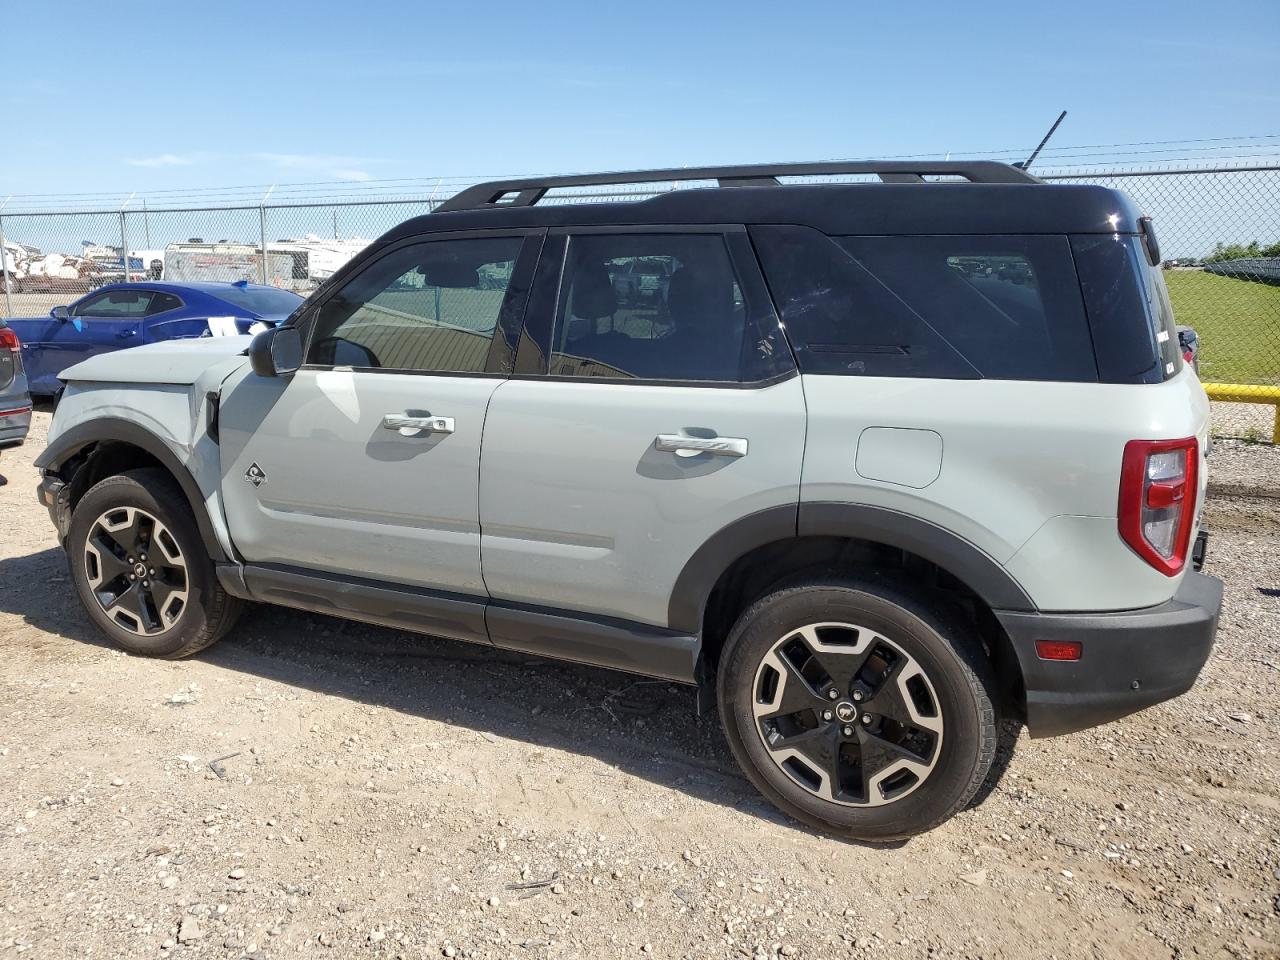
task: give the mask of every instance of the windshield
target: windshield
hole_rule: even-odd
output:
[[[304,301],[302,297],[290,291],[267,287],[242,287],[231,285],[217,293],[217,297],[260,316],[286,316]]]

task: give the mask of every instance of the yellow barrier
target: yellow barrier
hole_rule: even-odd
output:
[[[1218,401],[1255,403],[1271,405],[1275,408],[1272,442],[1280,445],[1280,386],[1204,383],[1204,388],[1210,399]]]

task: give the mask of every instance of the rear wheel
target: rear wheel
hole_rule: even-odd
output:
[[[941,606],[924,602],[902,588],[875,580],[844,580],[800,584],[765,596],[743,613],[730,634],[721,658],[717,694],[730,747],[752,781],[775,805],[804,822],[847,837],[876,842],[898,840],[929,829],[951,817],[972,798],[990,771],[999,737],[990,666],[975,635]]]
[[[213,643],[231,627],[240,609],[240,602],[222,591],[185,497],[173,479],[161,469],[141,469],[109,477],[84,493],[73,513],[67,544],[75,587],[92,621],[113,643],[132,653],[174,659],[192,655]]]

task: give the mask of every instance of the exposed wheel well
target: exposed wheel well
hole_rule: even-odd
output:
[[[42,456],[52,453],[57,466],[36,464],[43,469],[53,471],[65,483],[66,513],[68,518],[84,494],[102,479],[131,470],[150,468],[162,470],[174,480],[182,491],[192,512],[202,539],[211,558],[217,561],[226,559],[226,555],[213,528],[199,487],[180,461],[157,440],[152,450],[149,435],[131,425],[126,425],[139,433],[139,442],[109,436],[88,441],[74,440],[68,446],[74,453],[57,453],[52,446]]]
[[[703,612],[701,670],[705,681],[714,676],[722,647],[739,614],[757,599],[784,583],[854,572],[886,576],[957,611],[976,626],[1000,683],[1006,714],[1020,712],[1023,699],[1022,678],[1012,644],[987,603],[963,581],[935,563],[901,548],[865,539],[830,536],[793,537],[762,545],[739,557],[723,571],[711,591]]]
[[[155,468],[170,472],[160,460],[144,449],[124,441],[103,441],[85,448],[64,464],[60,473],[62,477],[69,485],[68,505],[73,510],[86,491],[105,478],[122,473],[128,470],[143,468]]]

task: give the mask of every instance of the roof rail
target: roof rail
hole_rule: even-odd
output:
[[[974,183],[1028,184],[1044,182],[1029,173],[1007,164],[991,161],[843,161],[663,169],[492,181],[466,188],[436,208],[435,213],[496,207],[533,206],[552,188],[703,180],[717,180],[720,187],[759,186],[779,186],[779,176],[817,176],[855,174],[876,174],[885,183],[922,183],[926,176],[957,176]]]

